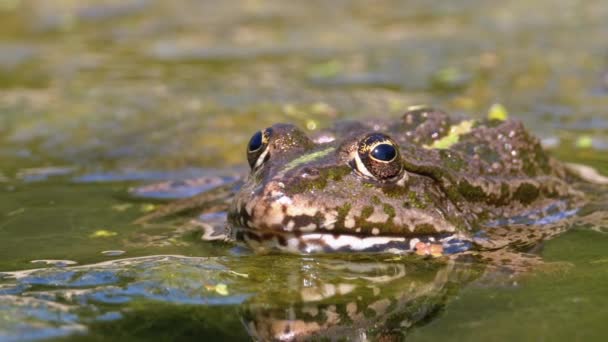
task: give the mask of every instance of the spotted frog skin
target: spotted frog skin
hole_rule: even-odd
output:
[[[394,121],[371,120],[341,123],[326,131],[310,136],[293,125],[277,124],[256,133],[247,146],[247,157],[252,170],[232,200],[228,212],[228,226],[232,237],[261,252],[277,250],[298,253],[329,252],[416,252],[420,254],[445,254],[465,251],[474,246],[497,247],[499,241],[488,237],[496,227],[552,222],[574,213],[582,200],[581,194],[570,185],[576,178],[561,164],[547,155],[536,138],[527,132],[517,120],[469,120],[451,117],[441,111],[428,108],[415,108]],[[506,243],[524,239],[537,240],[547,236],[546,231],[538,234],[528,229],[525,237],[515,234]]]

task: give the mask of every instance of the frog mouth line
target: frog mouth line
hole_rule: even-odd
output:
[[[371,253],[382,253],[405,254],[416,252],[420,254],[431,254],[419,252],[421,247],[434,245],[441,246],[441,254],[451,254],[469,250],[472,244],[468,241],[455,234],[428,235],[412,237],[384,236],[367,236],[343,234],[315,233],[296,234],[289,232],[279,232],[259,231],[243,228],[232,228],[232,237],[237,241],[245,244],[257,252],[271,252],[276,251],[297,254],[335,253],[350,253],[354,252]]]

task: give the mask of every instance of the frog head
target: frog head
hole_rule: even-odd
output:
[[[228,221],[234,238],[259,251],[279,250],[297,253],[366,251],[371,252],[408,252],[427,244],[441,244],[459,238],[456,226],[446,218],[456,210],[438,182],[430,177],[408,171],[403,160],[417,156],[403,156],[401,147],[387,134],[375,130],[354,129],[313,140],[296,127],[288,124],[277,124],[254,133],[248,144],[246,152],[251,171],[244,185],[237,194],[229,210]]]

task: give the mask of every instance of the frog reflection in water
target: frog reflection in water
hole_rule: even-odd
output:
[[[482,269],[479,264],[452,262],[443,263],[416,259],[406,264],[399,260],[383,261],[367,259],[359,254],[350,260],[327,258],[305,258],[286,260],[272,260],[263,266],[268,270],[281,269],[287,263],[292,272],[282,274],[274,271],[272,277],[262,278],[263,295],[251,298],[241,309],[241,316],[249,334],[257,341],[326,341],[403,341],[412,329],[436,317],[459,290],[469,284],[483,284]]]
[[[412,329],[436,317],[462,287],[472,284],[483,284],[483,265],[450,261],[413,259],[406,263],[400,258],[379,258],[375,255],[359,254],[344,258],[302,258],[281,256],[217,257],[187,257],[171,255],[157,255],[105,261],[97,264],[24,270],[0,274],[0,289],[11,295],[0,296],[0,302],[17,320],[0,316],[3,328],[0,340],[23,340],[25,336],[40,336],[41,331],[77,332],[82,333],[86,325],[93,336],[116,337],[127,340],[159,335],[171,340],[191,340],[205,336],[214,336],[214,340],[243,340],[246,332],[256,341],[402,341]],[[140,324],[144,322],[171,322],[175,329],[158,331],[167,324]],[[239,333],[239,322],[243,322],[246,330]],[[121,323],[113,323],[116,316],[124,317]],[[238,316],[232,310],[238,302]],[[94,323],[91,312],[101,321]],[[210,326],[209,319],[219,323]]]
[[[375,120],[341,123],[312,137],[290,124],[276,124],[254,134],[247,146],[247,157],[251,170],[246,179],[167,206],[140,221],[146,221],[195,207],[227,210],[227,235],[259,252],[280,251],[295,253],[336,252],[383,252],[446,255],[472,250],[490,250],[508,246],[531,246],[566,229],[567,225],[555,223],[571,218],[585,202],[584,194],[570,184],[580,181],[579,175],[544,152],[538,140],[516,120],[470,120],[450,117],[444,112],[427,108],[416,108],[405,113],[400,119],[391,121]],[[139,196],[172,188],[175,182],[135,189]]]

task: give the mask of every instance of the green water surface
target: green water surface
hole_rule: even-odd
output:
[[[127,189],[144,183],[240,170],[245,164],[244,147],[252,132],[276,122],[293,122],[312,132],[338,120],[373,116],[396,117],[409,106],[424,103],[469,116],[482,118],[493,104],[502,103],[512,117],[522,120],[559,159],[591,165],[608,175],[608,4],[600,0],[479,1],[288,1],[21,0],[0,0],[0,274],[0,342],[28,339],[91,340],[246,340],[270,326],[316,308],[318,317],[346,317],[354,302],[368,321],[361,323],[342,318],[343,329],[333,332],[352,340],[379,337],[387,326],[415,341],[448,340],[478,341],[520,340],[545,341],[603,340],[608,309],[608,237],[601,227],[580,227],[546,243],[540,255],[554,267],[518,278],[485,279],[478,267],[457,265],[450,269],[409,258],[343,256],[327,259],[250,255],[229,245],[203,243],[199,232],[168,225],[142,227],[130,223],[159,203],[129,198]],[[51,268],[7,277],[8,272],[45,267],[44,260],[60,260],[59,265],[74,262],[83,268]],[[387,303],[387,318],[368,306],[374,303]],[[320,300],[303,297],[302,293],[325,293]],[[135,261],[104,263],[138,257]]]

